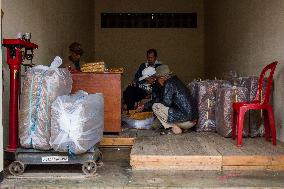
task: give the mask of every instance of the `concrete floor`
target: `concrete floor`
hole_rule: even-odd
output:
[[[26,171],[22,177],[16,177],[6,174],[6,178],[0,186],[0,188],[53,188],[77,188],[75,189],[86,188],[142,188],[206,188],[284,188],[284,172],[243,171],[227,171],[223,172],[217,171],[138,171],[132,171],[129,162],[129,157],[130,149],[124,148],[112,148],[114,149],[106,148],[101,150],[104,156],[104,165],[99,167],[95,176],[89,177],[82,175],[81,170],[81,166],[28,166]]]

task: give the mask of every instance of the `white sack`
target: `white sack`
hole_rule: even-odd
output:
[[[93,94],[89,94],[83,91],[78,91],[76,94],[69,96],[66,95],[58,97],[53,103],[51,109],[51,135],[50,144],[55,151],[72,153],[73,154],[80,154],[85,152],[91,148],[103,138],[104,118],[104,101],[103,97],[101,93]]]

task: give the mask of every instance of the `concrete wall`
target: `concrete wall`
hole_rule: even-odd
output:
[[[162,1],[138,0],[85,0],[84,2],[75,0],[2,0],[2,8],[5,13],[3,20],[3,38],[12,38],[19,32],[31,32],[33,41],[40,45],[35,55],[34,64],[49,64],[55,55],[66,57],[68,53],[68,46],[70,42],[75,41],[81,42],[86,52],[84,57],[87,62],[97,60],[104,60],[108,67],[123,67],[127,69],[123,77],[123,88],[130,82],[139,64],[145,61],[145,51],[150,48],[157,48],[160,59],[164,64],[168,64],[177,75],[186,83],[196,77],[220,77],[223,72],[230,70],[236,70],[242,75],[258,75],[265,64],[277,60],[281,63],[278,67],[275,76],[274,106],[278,129],[278,137],[284,141],[284,119],[281,115],[284,109],[281,105],[284,101],[284,84],[283,65],[284,31],[284,0],[229,0],[225,1],[219,0],[166,0]],[[101,12],[198,12],[198,27],[189,29],[145,29],[141,28],[123,29],[112,29],[100,28],[100,16]],[[8,127],[9,77],[9,70],[4,56],[4,65],[3,122],[4,127]],[[7,128],[3,134],[7,137]]]
[[[108,67],[123,67],[126,69],[122,79],[124,87],[131,81],[139,65],[145,61],[146,57],[146,50],[150,48],[154,48],[158,50],[158,54],[159,58],[164,64],[168,64],[173,71],[185,82],[189,82],[196,77],[202,77],[204,68],[203,60],[204,56],[204,13],[203,0],[145,0],[95,0],[95,60],[104,60]],[[104,12],[141,12],[171,12],[178,13],[197,12],[198,22],[198,28],[180,29],[172,29],[166,28],[156,29],[133,28],[129,29],[113,28],[114,29],[100,27],[100,14]]]
[[[274,76],[275,81],[274,98],[274,111],[276,118],[276,122],[278,138],[284,141],[284,119],[283,115],[284,109],[284,68],[283,64],[284,60],[284,40],[283,36],[284,30],[284,0],[231,0],[205,0],[204,4],[205,6],[205,75],[209,77],[220,77],[222,73],[231,70],[236,70],[242,75],[246,76],[251,75],[259,75],[263,67],[277,59],[280,63]]]
[[[94,59],[94,13],[93,9],[94,5],[94,0],[84,0],[84,2],[76,0],[2,0],[2,8],[4,12],[3,23],[3,38],[14,38],[18,32],[28,32],[32,33],[32,41],[39,45],[39,49],[35,51],[34,63],[47,65],[50,64],[54,57],[58,55],[63,58],[68,57],[68,47],[71,42],[76,41],[81,43],[86,52],[83,57],[84,60],[91,61]],[[3,136],[7,136],[9,101],[9,69],[6,63],[6,51],[3,49],[4,60],[3,61],[4,76],[3,111],[3,124],[6,128]]]

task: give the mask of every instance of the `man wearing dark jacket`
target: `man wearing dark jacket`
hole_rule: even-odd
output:
[[[160,121],[165,128],[172,128],[173,133],[178,134],[182,133],[182,129],[189,129],[195,125],[198,117],[197,110],[197,104],[187,88],[177,76],[173,76],[168,66],[166,65],[160,65],[156,70],[156,75],[158,82],[163,88],[162,100],[158,103],[154,103],[152,107],[154,113]]]
[[[123,93],[123,100],[126,105],[128,110],[133,110],[136,102],[138,102],[147,97],[151,95],[151,89],[150,90],[146,90],[144,89],[148,87],[152,88],[148,85],[149,83],[146,78],[144,78],[142,73],[146,68],[151,67],[156,68],[162,64],[157,60],[157,51],[154,49],[149,49],[146,54],[147,56],[147,62],[143,63],[140,65],[138,70],[135,75],[133,82],[127,87]]]

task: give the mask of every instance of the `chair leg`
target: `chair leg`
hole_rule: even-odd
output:
[[[242,146],[242,135],[244,123],[244,119],[246,110],[242,108],[240,108],[240,109],[237,122],[237,132],[238,130],[237,146],[240,147]]]
[[[269,121],[270,121],[269,117],[268,110],[264,110],[263,112],[264,120],[265,136],[266,141],[270,141],[270,132]]]
[[[234,109],[233,110],[232,126],[232,139],[235,140],[236,136],[236,123],[237,125],[236,121],[237,123],[238,114],[236,110]]]
[[[272,106],[268,106],[269,122],[270,122],[269,126],[270,124],[272,139],[272,144],[275,145],[276,145],[276,130],[275,125],[274,114],[272,108]]]

